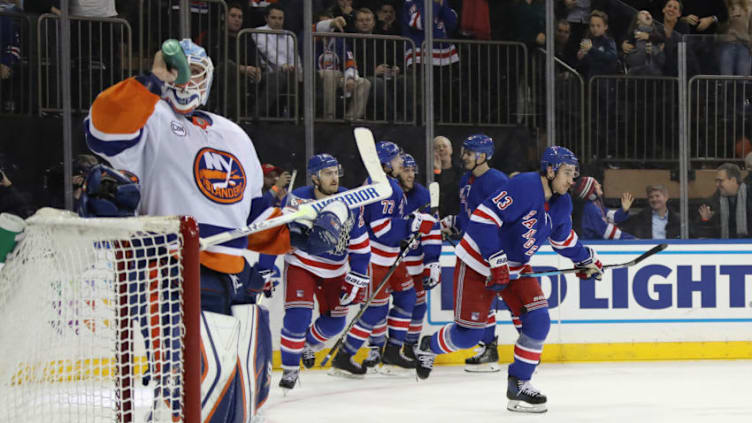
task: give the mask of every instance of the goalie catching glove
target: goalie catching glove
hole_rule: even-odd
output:
[[[89,170],[82,188],[82,194],[78,214],[82,217],[119,217],[134,216],[140,200],[140,192],[139,185],[135,183],[116,170],[103,165],[96,165]]]
[[[426,290],[430,290],[436,286],[440,283],[441,275],[441,268],[439,262],[433,262],[425,265],[423,272],[423,288]]]
[[[360,290],[368,285],[370,281],[368,276],[351,271],[346,274],[342,285],[339,300],[341,306],[350,305],[356,298]]]
[[[603,265],[594,250],[589,247],[585,247],[589,255],[585,260],[575,263],[575,268],[580,269],[576,272],[576,276],[581,279],[589,279],[594,278],[599,281],[602,280],[603,270]]]
[[[291,243],[293,247],[312,255],[320,255],[329,252],[334,251],[339,243],[341,238],[347,236],[345,222],[350,218],[350,212],[344,201],[340,200],[335,200],[325,206],[318,214],[312,223],[308,220],[296,221],[289,225],[291,238]]]
[[[502,251],[500,251],[489,257],[488,262],[490,266],[490,274],[486,282],[486,288],[495,291],[499,292],[505,289],[508,285],[510,281],[510,270],[507,261],[507,255]]]

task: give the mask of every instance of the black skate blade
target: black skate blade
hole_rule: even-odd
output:
[[[541,404],[530,404],[524,401],[518,400],[509,400],[507,405],[507,409],[512,412],[531,413],[544,413],[548,411],[545,403]]]

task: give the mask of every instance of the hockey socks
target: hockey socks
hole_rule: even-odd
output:
[[[375,326],[386,316],[388,309],[388,305],[382,305],[369,307],[367,309],[347,334],[343,348],[349,355],[355,355],[364,342],[368,339]]]
[[[417,344],[422,330],[423,321],[426,313],[427,307],[424,301],[423,303],[416,304],[413,310],[411,320],[405,340],[406,343]]]
[[[288,308],[285,313],[281,335],[280,345],[282,362],[283,369],[299,369],[301,356],[306,340],[306,332],[311,320],[312,310],[308,308]]]
[[[388,314],[387,323],[389,335],[389,342],[395,345],[401,346],[405,339],[412,318],[412,314],[416,299],[415,288],[404,291],[392,293],[393,301],[392,307]]]
[[[443,354],[463,349],[471,348],[479,342],[483,333],[483,329],[468,328],[460,326],[455,323],[453,323],[443,327],[431,337],[431,351],[437,354]]]
[[[529,381],[540,360],[544,342],[550,328],[550,319],[547,308],[541,308],[523,314],[519,317],[522,324],[521,333],[514,347],[514,361],[509,367],[509,375],[523,381]]]
[[[376,325],[374,327],[369,338],[369,347],[375,347],[382,348],[386,342],[387,322],[386,317]]]
[[[484,332],[481,341],[486,345],[490,344],[496,340],[496,321],[495,310],[490,310],[489,314]]]
[[[315,349],[318,346],[330,338],[338,334],[344,328],[346,321],[345,316],[337,317],[333,317],[322,315],[316,319],[313,325],[310,326],[306,336],[306,343]]]

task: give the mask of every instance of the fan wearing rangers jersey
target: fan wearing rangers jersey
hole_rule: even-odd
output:
[[[584,176],[579,178],[572,190],[575,197],[579,201],[575,203],[575,216],[580,218],[581,229],[579,231],[584,239],[634,239],[634,235],[622,231],[618,225],[629,217],[629,209],[633,199],[630,193],[624,193],[621,199],[622,207],[617,209],[607,209],[603,203],[603,188],[594,177]]]
[[[137,212],[143,215],[187,215],[196,217],[202,237],[244,227],[250,222],[263,220],[281,214],[281,210],[266,207],[261,197],[262,170],[252,142],[240,127],[221,116],[196,109],[206,104],[212,82],[213,64],[203,48],[186,39],[179,44],[190,72],[187,83],[177,85],[178,70],[169,70],[161,51],[155,55],[151,73],[122,81],[98,94],[84,123],[88,147],[140,183],[141,197]],[[285,254],[293,247],[318,255],[333,248],[340,234],[339,230],[349,214],[345,202],[334,202],[323,209],[314,221],[297,222],[281,226],[206,248],[199,254],[202,311],[201,328],[203,368],[201,392],[202,422],[247,422],[267,398],[270,379],[271,341],[267,310],[251,304],[265,282],[258,267],[248,264],[243,255],[245,248],[271,255]],[[181,410],[172,408],[173,416]],[[169,383],[165,390],[175,388]],[[181,397],[173,392],[170,397]]]
[[[403,351],[404,356],[412,360],[416,359],[413,351],[419,339],[426,310],[426,291],[432,289],[440,282],[441,270],[439,263],[439,258],[442,243],[439,223],[437,222],[428,235],[422,236],[420,242],[414,242],[404,260],[408,273],[412,278],[416,293],[416,300],[405,340]],[[402,154],[403,163],[402,170],[397,178],[406,198],[406,215],[415,212],[430,213],[430,197],[429,190],[421,184],[414,182],[418,167],[412,155],[408,154]],[[366,367],[374,367],[381,362],[382,352],[386,339],[387,322],[384,320],[374,328],[369,339],[369,355],[361,364]],[[385,373],[391,373],[392,369],[384,368]]]
[[[362,376],[368,369],[353,361],[352,357],[369,337],[374,329],[382,320],[386,319],[389,335],[381,360],[383,364],[407,368],[414,368],[415,362],[405,357],[401,350],[409,327],[416,298],[414,284],[404,261],[396,263],[400,250],[400,243],[415,233],[428,236],[437,220],[431,215],[424,213],[416,213],[408,217],[405,212],[406,200],[403,192],[395,178],[401,173],[402,161],[400,148],[394,142],[382,141],[375,146],[382,166],[388,177],[393,193],[389,199],[365,206],[364,217],[368,230],[371,246],[370,283],[365,290],[365,298],[374,297],[361,317],[347,334],[345,342],[332,361],[332,367],[339,373],[345,376]],[[376,290],[394,264],[397,267],[387,282],[380,290]],[[393,299],[392,310],[388,309],[390,293]]]
[[[281,353],[283,373],[279,386],[288,390],[294,387],[298,379],[301,356],[305,368],[311,368],[315,363],[315,352],[321,349],[326,340],[342,331],[348,311],[347,306],[352,303],[360,289],[368,285],[368,264],[370,260],[370,244],[361,208],[353,218],[348,245],[343,250],[313,256],[297,248],[285,256],[286,269],[285,274],[285,312],[281,334]],[[285,199],[287,203],[322,199],[347,189],[339,186],[341,167],[337,160],[329,154],[318,154],[309,159],[307,170],[314,185],[297,188]],[[315,296],[319,306],[319,317],[311,324]]]
[[[464,139],[461,151],[461,157],[464,167],[467,171],[460,180],[459,188],[460,212],[455,216],[445,216],[442,220],[442,229],[452,235],[461,237],[470,221],[470,217],[479,204],[509,180],[506,174],[490,167],[489,162],[493,155],[495,148],[493,140],[485,134],[476,134]],[[479,344],[478,353],[474,356],[466,359],[465,370],[471,372],[495,372],[500,371],[496,332],[496,313],[495,309],[489,309],[485,332]],[[514,319],[515,326],[518,321]]]
[[[456,250],[457,260],[455,271],[455,322],[444,327],[432,335],[424,336],[416,353],[418,360],[416,370],[418,378],[425,379],[430,375],[436,355],[447,353],[472,346],[480,340],[485,326],[485,315],[490,304],[498,294],[502,297],[512,313],[520,318],[521,325],[520,334],[514,348],[514,362],[508,367],[507,408],[512,411],[531,412],[546,412],[546,397],[529,383],[539,361],[550,324],[547,301],[537,278],[519,277],[521,273],[532,272],[529,260],[547,239],[557,253],[572,260],[579,270],[577,276],[583,279],[602,277],[602,265],[594,250],[581,244],[571,225],[572,202],[568,193],[578,172],[578,160],[572,152],[563,147],[551,146],[543,152],[540,172],[524,173],[516,176],[481,203],[473,213],[464,235]]]

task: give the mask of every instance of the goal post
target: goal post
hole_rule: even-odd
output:
[[[28,220],[23,237],[0,271],[0,421],[17,422],[199,422],[201,414],[200,382],[201,362],[200,330],[199,233],[195,219],[187,217],[81,218],[69,212],[43,208]]]

